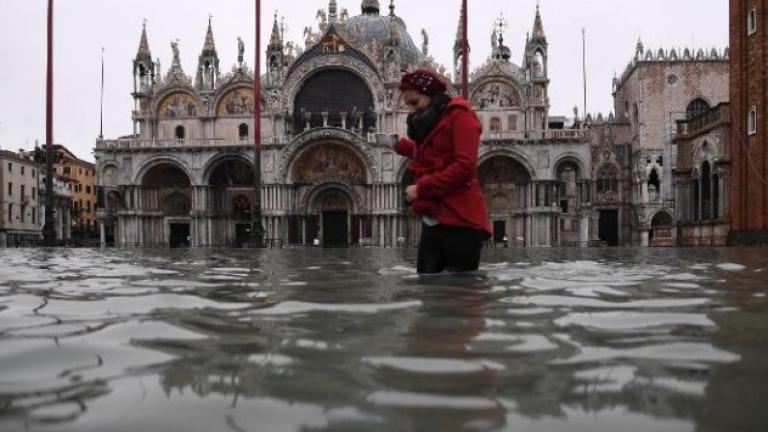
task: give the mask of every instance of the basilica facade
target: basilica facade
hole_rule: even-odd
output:
[[[254,107],[260,103],[262,206],[267,239],[286,245],[310,245],[316,241],[329,246],[363,245],[393,247],[417,244],[421,227],[419,218],[410,213],[403,200],[407,161],[394,153],[391,134],[405,134],[407,109],[399,97],[398,84],[403,71],[419,67],[434,68],[455,84],[448,91],[457,96],[461,75],[461,42],[457,33],[452,75],[430,57],[428,33],[421,31],[421,47],[416,46],[393,2],[383,11],[377,0],[363,0],[359,15],[352,16],[333,0],[317,13],[318,23],[305,29],[303,43],[286,42],[276,19],[265,55],[266,72],[258,78],[243,60],[244,44],[239,40],[240,55],[226,73],[218,56],[210,21],[194,78],[182,70],[180,44],[172,43],[173,61],[165,74],[151,55],[145,26],[134,63],[134,132],[117,140],[98,140],[95,150],[99,188],[99,220],[105,241],[124,246],[230,246],[245,243],[250,234],[254,196]],[[491,56],[470,75],[470,100],[483,125],[479,173],[488,201],[496,241],[521,246],[585,245],[598,239],[598,212],[592,208],[591,147],[584,129],[564,129],[549,114],[548,44],[540,11],[536,9],[533,26],[522,53],[513,53],[504,43],[503,25],[489,35]],[[261,80],[260,100],[254,101],[253,79]],[[523,59],[518,65],[512,61],[514,54]]]

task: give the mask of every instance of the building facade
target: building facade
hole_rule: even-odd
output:
[[[56,156],[54,167],[58,181],[66,183],[68,190],[68,197],[70,204],[70,215],[68,219],[71,224],[70,231],[72,239],[83,240],[98,238],[98,230],[96,218],[96,175],[95,164],[83,160],[77,157],[63,145],[55,145],[54,149]]]
[[[753,0],[730,0],[731,79],[730,90],[730,103],[731,125],[729,142],[732,163],[730,213],[732,224],[730,243],[736,245],[768,244],[768,118],[765,113],[768,106],[768,91],[766,87],[768,64],[768,6],[765,1]]]
[[[710,109],[728,101],[729,75],[729,49],[723,51],[698,49],[646,50],[640,40],[633,58],[622,75],[613,80],[614,113],[607,120],[587,118],[592,138],[593,176],[596,180],[597,208],[600,213],[601,238],[618,226],[620,243],[641,246],[673,246],[678,244],[677,213],[676,202],[691,202],[690,182],[675,183],[673,175],[678,158],[678,120],[690,120],[707,113]],[[725,150],[721,149],[709,163],[726,159]],[[720,163],[718,169],[727,171],[727,164]],[[614,176],[618,177],[614,188],[612,180]]]
[[[40,198],[40,166],[33,161],[20,154],[0,150],[0,247],[10,247],[27,245],[35,243],[41,239],[41,227],[39,218]]]
[[[729,191],[731,163],[729,143],[731,126],[729,104],[723,103],[700,114],[678,122],[677,143],[677,163],[674,171],[676,210],[679,246],[726,246],[730,232]]]
[[[401,246],[418,243],[421,222],[403,205],[403,185],[407,182],[406,161],[393,152],[391,134],[405,134],[407,111],[397,89],[402,70],[428,66],[448,75],[429,55],[429,36],[422,30],[422,45],[418,49],[391,1],[388,13],[381,11],[377,0],[363,0],[360,15],[352,16],[333,0],[318,15],[318,27],[307,27],[302,45],[284,41],[276,19],[265,57],[267,70],[260,78],[263,216],[268,238],[288,244],[309,245],[316,239],[327,245]],[[194,79],[182,70],[178,43],[172,44],[173,60],[165,76],[151,55],[145,26],[134,63],[134,134],[117,140],[99,140],[95,150],[99,197],[98,218],[105,241],[125,246],[218,246],[242,244],[249,237],[253,200],[253,71],[243,62],[244,44],[239,40],[239,57],[228,73],[222,73],[210,21]],[[537,9],[521,64],[514,64],[501,28],[490,34],[490,58],[471,73],[471,101],[484,126],[479,173],[489,202],[496,239],[523,246],[586,244],[597,239],[597,214],[592,207],[590,192],[591,154],[585,131],[549,128],[548,44],[541,15]],[[451,94],[456,95],[460,80],[461,48],[457,37]]]

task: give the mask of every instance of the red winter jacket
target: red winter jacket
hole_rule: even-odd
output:
[[[438,123],[424,140],[419,144],[407,138],[401,138],[395,147],[397,153],[412,160],[407,168],[414,175],[418,189],[418,199],[411,204],[415,213],[422,215],[427,214],[439,220],[440,224],[446,226],[474,228],[492,234],[486,203],[477,175],[480,138],[482,126],[466,100],[460,97],[451,99]]]

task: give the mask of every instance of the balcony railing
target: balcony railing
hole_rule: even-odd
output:
[[[683,120],[677,122],[677,133],[678,137],[687,137],[695,135],[722,122],[728,122],[730,118],[729,114],[730,112],[728,104],[720,104],[720,105],[699,116],[695,117],[691,119]]]
[[[583,140],[589,138],[589,131],[582,129],[551,129],[547,130],[517,131],[485,131],[482,136],[482,141],[507,140]]]
[[[101,140],[96,142],[96,151],[113,151],[130,150],[153,149],[205,148],[236,147],[252,147],[255,145],[254,141],[245,139],[241,140],[237,139],[233,140],[229,139],[181,139],[159,140],[124,139],[126,140]],[[262,145],[276,145],[285,144],[285,139],[282,137],[266,137],[262,139]]]

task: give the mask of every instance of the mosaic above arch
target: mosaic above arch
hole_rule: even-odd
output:
[[[317,184],[332,181],[340,182],[353,185],[366,183],[367,175],[365,165],[353,151],[340,144],[326,144],[313,147],[300,156],[299,160],[295,163],[292,174],[294,184]]]
[[[218,117],[235,116],[249,116],[254,114],[255,104],[254,106],[253,90],[248,88],[237,88],[227,93],[221,100],[216,111]]]
[[[517,90],[510,84],[498,81],[493,81],[482,85],[472,96],[472,106],[482,109],[500,108],[517,107],[521,106],[521,99]]]
[[[201,112],[201,108],[196,98],[186,93],[178,92],[168,96],[161,102],[158,113],[160,117],[168,118],[189,117],[195,117]]]

